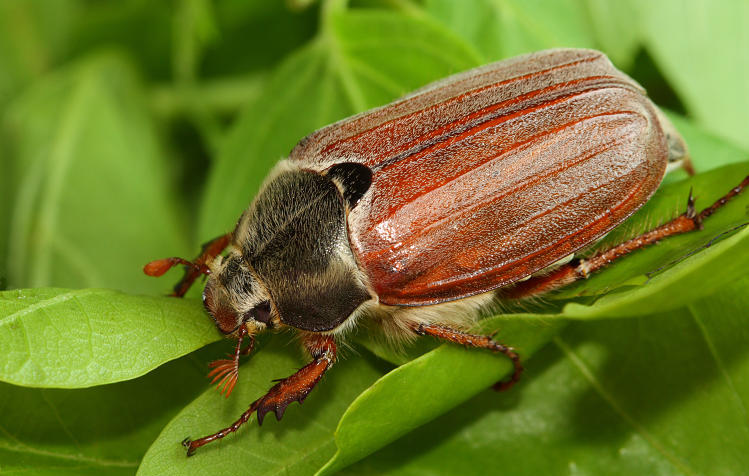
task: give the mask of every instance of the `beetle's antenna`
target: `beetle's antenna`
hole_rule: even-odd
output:
[[[196,279],[202,275],[210,275],[210,269],[207,264],[216,258],[228,245],[232,236],[231,232],[218,237],[203,245],[201,253],[194,261],[190,261],[177,257],[166,258],[153,261],[144,266],[144,273],[153,277],[157,277],[161,276],[174,266],[180,264],[186,265],[187,268],[184,276],[176,285],[171,295],[177,297],[181,297],[185,295]]]
[[[152,261],[146,264],[143,269],[145,274],[154,277],[160,277],[170,269],[179,264],[185,265],[190,267],[201,274],[210,275],[210,269],[204,264],[200,264],[177,257],[171,257]]]
[[[248,355],[254,349],[254,336],[250,336],[250,343],[246,349],[241,348],[243,341],[249,333],[244,325],[240,327],[236,348],[233,356],[229,355],[230,359],[222,359],[211,362],[209,365],[212,369],[207,376],[209,378],[213,377],[212,384],[218,381],[216,388],[221,393],[228,398],[236,384],[238,377],[240,355]]]

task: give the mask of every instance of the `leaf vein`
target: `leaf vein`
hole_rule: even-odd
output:
[[[601,383],[591,370],[561,337],[555,336],[552,341],[581,373],[603,400],[617,414],[639,434],[644,440],[667,460],[677,468],[686,474],[696,476],[698,473],[688,466],[676,456],[670,452],[642,425],[638,422],[622,408],[616,400],[613,395],[606,391]]]
[[[735,386],[732,378],[719,354],[717,349],[709,335],[707,329],[702,320],[694,310],[692,306],[688,306],[691,314],[699,330],[701,335],[707,346],[711,355],[725,382],[730,391],[736,399],[741,412],[744,417],[744,422],[745,428],[749,428],[749,414],[743,400]]]
[[[137,467],[139,462],[123,460],[111,460],[91,457],[80,454],[69,454],[35,448],[22,442],[15,437],[0,424],[0,431],[17,443],[16,446],[0,439],[0,450],[4,450],[21,453],[26,453],[39,456],[44,456],[83,463],[95,464],[99,466],[110,467]]]
[[[0,319],[0,326],[6,325],[14,321],[19,318],[36,311],[45,309],[69,300],[94,294],[102,291],[94,288],[85,288],[87,289],[74,290],[37,302],[12,313]]]

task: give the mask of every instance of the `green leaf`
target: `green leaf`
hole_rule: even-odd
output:
[[[272,165],[289,152],[296,142],[315,129],[359,111],[383,104],[430,81],[476,65],[479,59],[461,43],[445,36],[443,29],[425,20],[382,11],[347,11],[333,13],[323,32],[314,42],[285,61],[267,82],[267,87],[258,100],[249,106],[229,135],[209,179],[200,219],[199,237],[209,239],[230,229],[256,192]]]
[[[450,475],[495,474],[532,475],[544,474],[671,475],[699,474],[720,475],[742,474],[749,463],[749,434],[746,408],[749,404],[749,313],[749,280],[743,279],[719,294],[677,311],[634,319],[575,323],[527,363],[526,376],[509,395],[485,392],[339,474],[348,475]]]
[[[254,417],[235,434],[201,448],[190,458],[185,458],[185,449],[179,444],[187,435],[195,438],[217,431],[237,419],[250,403],[264,394],[271,385],[271,380],[288,376],[305,363],[296,352],[289,348],[289,340],[273,335],[270,343],[251,356],[250,361],[241,366],[239,381],[228,401],[212,388],[206,391],[172,420],[146,454],[138,472],[140,476],[198,474],[233,474],[238,471],[251,470],[253,474],[311,474],[335,452],[333,435],[336,423],[350,402],[384,372],[381,363],[367,356],[340,359],[305,401],[303,407],[293,404],[288,407],[282,422],[278,422],[270,415],[265,419],[262,427],[255,426]]]
[[[64,56],[74,30],[74,23],[81,10],[81,2],[77,0],[6,0],[0,3],[0,109],[5,106],[12,97],[27,84],[46,72]]]
[[[682,116],[675,114],[668,114],[670,119],[685,139],[688,145],[693,164],[697,172],[707,171],[725,165],[746,161],[749,157],[749,152],[718,136]]]
[[[453,408],[512,372],[512,365],[509,360],[485,351],[471,350],[448,344],[441,347],[397,368],[379,380],[358,397],[349,407],[341,419],[336,430],[336,444],[338,449],[334,457],[319,471],[318,475],[331,474],[356,461]],[[501,329],[502,340],[513,344],[525,360],[541,347],[567,323],[560,319],[545,320],[541,315],[512,315],[483,320],[477,332],[488,333]]]
[[[161,153],[137,83],[129,67],[115,55],[94,56],[37,84],[13,105],[5,118],[3,131],[14,149],[12,182],[15,186],[9,238],[9,284],[14,287],[60,286],[65,287],[109,287],[135,292],[152,291],[156,282],[142,274],[141,267],[151,259],[185,253],[187,245],[186,233],[180,222],[180,212],[173,197],[168,162]]]
[[[676,0],[653,1],[639,0],[635,3],[639,8],[647,48],[670,83],[679,94],[689,112],[696,117],[701,125],[722,137],[728,138],[749,149],[749,137],[746,127],[749,116],[749,63],[747,53],[749,49],[749,38],[746,34],[746,26],[749,22],[749,4],[744,1],[711,2],[706,0],[698,0],[687,2]]]
[[[83,2],[75,18],[66,53],[67,59],[82,58],[103,47],[114,47],[126,53],[144,77],[165,80],[171,78],[172,64],[170,56],[173,46],[175,7],[173,3],[152,2],[141,0],[122,0],[115,2]],[[184,2],[173,2],[179,4]]]
[[[293,9],[289,2],[270,2],[263,0],[231,1],[214,2],[215,15],[220,29],[221,40],[206,46],[201,68],[207,78],[219,75],[245,75],[249,72],[269,69],[275,66],[292,51],[298,48],[313,38],[317,25],[317,12],[314,7],[303,10]]]
[[[105,384],[134,378],[144,374],[164,363],[219,339],[219,334],[199,303],[191,300],[160,297],[131,296],[110,290],[94,289],[75,290],[43,288],[0,292],[0,380],[24,386],[73,388]]]
[[[457,2],[449,0],[427,0],[425,6],[427,13],[441,22],[458,35],[480,51],[486,61],[496,60],[544,49],[556,47],[594,47],[595,43],[589,22],[581,12],[586,8],[581,0],[565,0],[550,2],[539,0],[472,0]]]
[[[165,365],[144,377],[128,382],[77,390],[39,389],[26,388],[0,383],[0,458],[3,472],[9,474],[31,474],[43,476],[82,475],[133,475],[148,447],[168,421],[204,387],[205,365],[194,362],[194,357],[187,357]]]
[[[611,0],[583,0],[579,16],[584,17],[586,9],[591,23],[591,27],[597,44],[601,50],[605,52],[618,67],[625,70],[629,69],[632,65],[642,40],[642,34],[640,30],[640,21],[637,10],[632,2]]]

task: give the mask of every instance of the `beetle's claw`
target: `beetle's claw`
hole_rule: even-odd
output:
[[[181,443],[183,447],[185,447],[187,450],[186,456],[189,457],[193,455],[196,449],[192,447],[192,441],[190,437],[186,437]]]
[[[693,219],[696,217],[697,213],[696,214],[695,199],[693,194],[693,190],[694,189],[690,188],[687,204],[687,209],[685,215],[686,213],[687,218]]]
[[[684,216],[689,219],[693,221],[697,229],[703,229],[702,221],[702,217],[700,213],[699,215],[696,210],[695,201],[692,188],[690,188],[688,199],[686,212],[685,212]]]

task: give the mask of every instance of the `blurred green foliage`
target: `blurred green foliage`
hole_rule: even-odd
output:
[[[0,4],[0,291],[0,332],[0,470],[30,474],[315,474],[342,470],[344,474],[740,474],[749,466],[749,300],[749,229],[749,197],[740,198],[700,232],[643,252],[525,313],[494,316],[482,322],[484,332],[500,329],[502,338],[533,358],[519,387],[502,396],[480,390],[510,369],[505,360],[449,346],[396,355],[360,333],[354,347],[301,408],[292,404],[282,423],[268,421],[260,431],[253,425],[186,460],[179,439],[214,431],[234,420],[243,407],[304,362],[285,336],[261,338],[258,354],[243,365],[238,389],[228,403],[202,380],[205,364],[230,346],[220,342],[182,358],[184,354],[219,338],[197,302],[134,295],[165,293],[170,281],[145,278],[140,267],[151,258],[194,254],[200,243],[231,228],[270,168],[306,134],[326,124],[396,98],[428,82],[477,65],[548,47],[597,47],[646,88],[654,101],[668,110],[689,143],[699,175],[690,182],[678,173],[630,223],[608,237],[610,244],[680,211],[691,186],[704,206],[748,173],[749,130],[749,5],[746,1],[612,0],[325,0],[174,0],[170,2],[69,0],[3,0]]]

